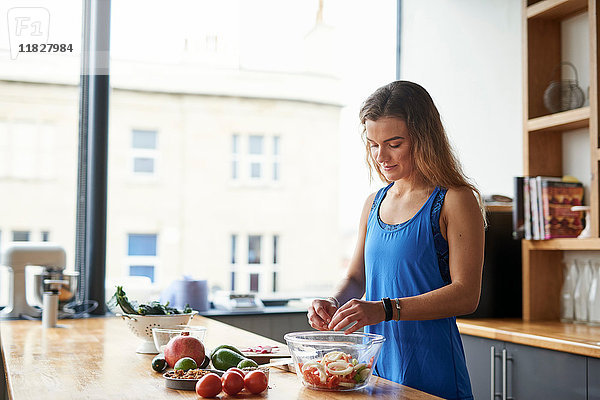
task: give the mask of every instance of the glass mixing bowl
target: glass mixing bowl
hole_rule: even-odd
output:
[[[155,346],[159,353],[163,353],[166,346],[170,340],[172,338],[179,335],[183,332],[188,332],[190,336],[195,337],[204,343],[204,340],[207,328],[202,326],[186,325],[181,325],[173,327],[168,328],[164,328],[156,327],[152,328],[152,334]]]
[[[311,389],[339,391],[347,391],[360,389],[368,385],[370,378],[385,339],[382,335],[360,333],[344,334],[343,332],[323,331],[310,331],[289,333],[284,336],[295,364],[296,373],[303,385]]]

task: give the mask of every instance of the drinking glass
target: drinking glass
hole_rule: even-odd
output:
[[[578,279],[575,287],[574,296],[575,323],[587,323],[589,320],[588,308],[589,292],[592,276],[591,260],[584,260],[582,263],[578,263],[579,267]]]
[[[591,282],[590,287],[588,299],[588,305],[589,325],[600,325],[600,260],[595,260],[593,264],[593,273]]]
[[[574,259],[565,263],[563,275],[563,284],[561,290],[561,311],[560,318],[562,322],[573,322],[575,318],[574,311],[574,292],[577,280],[578,269],[577,260]]]

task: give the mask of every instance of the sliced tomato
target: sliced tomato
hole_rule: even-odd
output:
[[[304,380],[308,383],[314,386],[318,386],[321,384],[318,370],[315,368],[312,368],[308,369],[303,372]]]
[[[338,376],[335,375],[333,376],[328,377],[326,384],[326,387],[330,389],[334,388],[338,386],[341,380],[342,379]]]

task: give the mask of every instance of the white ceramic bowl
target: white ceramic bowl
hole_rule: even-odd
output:
[[[136,350],[136,352],[146,354],[157,354],[158,352],[155,346],[153,337],[152,328],[173,328],[179,326],[188,324],[190,320],[198,311],[194,311],[190,313],[163,315],[147,315],[117,314],[126,321],[128,327],[133,334],[143,340]]]
[[[203,344],[206,332],[206,327],[201,326],[187,325],[181,325],[171,328],[161,328],[156,327],[152,328],[152,332],[153,336],[154,344],[159,353],[163,353],[166,346],[171,338],[181,335],[182,332],[188,332],[190,337],[191,336],[199,339]]]

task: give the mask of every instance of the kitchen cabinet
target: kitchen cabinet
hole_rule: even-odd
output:
[[[587,380],[588,382],[588,400],[600,400],[600,359],[596,358],[588,358]]]
[[[466,358],[475,399],[492,399],[496,398],[520,400],[542,398],[546,400],[558,399],[583,400],[587,399],[587,369],[588,357],[513,343],[467,335],[462,335]]]

